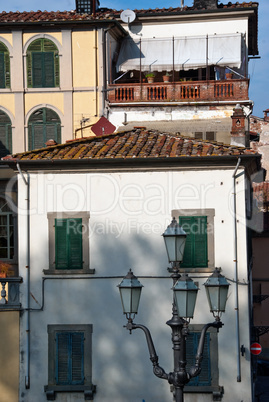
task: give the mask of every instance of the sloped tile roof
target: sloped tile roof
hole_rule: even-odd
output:
[[[40,11],[8,12],[3,11],[0,15],[0,23],[31,23],[50,21],[50,22],[87,21],[91,20],[118,19],[122,10],[117,10],[105,8],[101,8],[96,12],[95,16],[88,14],[80,14],[75,11]],[[171,7],[167,8],[143,9],[140,10],[134,9],[134,12],[139,16],[167,14],[177,14],[194,11],[199,11],[192,7],[188,7],[186,6],[182,8],[180,7],[173,8]],[[258,8],[258,2],[246,2],[240,3],[238,2],[234,3],[229,2],[227,5],[221,4],[218,6],[218,10],[226,9]]]
[[[161,133],[155,130],[134,129],[134,130],[98,137],[89,137],[73,141],[69,141],[65,144],[56,145],[23,153],[16,154],[11,157],[6,157],[2,160],[19,160],[23,161],[48,160],[61,160],[112,159],[117,158],[121,159],[134,158],[166,158],[189,157],[231,156],[248,155],[259,155],[255,151],[242,147],[231,146],[220,143],[197,140],[193,138],[184,137],[165,133]]]

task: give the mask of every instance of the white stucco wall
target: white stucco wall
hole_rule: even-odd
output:
[[[183,21],[178,18],[175,23],[167,23],[164,21],[158,21],[158,24],[146,23],[138,23],[135,21],[128,26],[123,26],[133,38],[151,38],[155,37],[157,38],[190,36],[201,35],[228,34],[240,32],[244,34],[248,32],[248,21],[246,17],[241,19],[237,18],[236,17],[224,20],[219,17],[213,20],[206,19],[203,21],[197,21],[193,20]]]
[[[222,268],[225,276],[231,280],[235,277],[234,264],[232,197],[232,170],[219,169],[211,171],[176,171],[93,173],[62,173],[32,174],[30,178],[31,226],[30,240],[31,256],[30,270],[31,274],[31,307],[39,310],[42,303],[42,285],[43,269],[48,269],[48,226],[47,213],[59,211],[90,211],[90,268],[96,268],[96,274],[77,280],[75,275],[70,279],[46,279],[44,285],[44,310],[30,313],[31,328],[30,389],[25,390],[26,314],[21,315],[21,325],[20,402],[46,401],[44,387],[48,380],[48,343],[47,324],[93,324],[93,383],[97,385],[96,402],[160,402],[173,401],[168,383],[154,376],[143,333],[137,329],[132,335],[122,327],[127,322],[123,316],[117,286],[121,279],[110,276],[125,276],[131,267],[136,276],[167,276],[167,279],[149,278],[139,278],[144,286],[141,299],[140,310],[135,322],[147,325],[151,331],[161,366],[168,372],[173,370],[170,328],[164,323],[171,318],[172,283],[166,269],[168,265],[163,239],[161,235],[171,220],[171,210],[176,209],[215,208],[215,266]],[[235,284],[231,281],[227,310],[223,317],[224,326],[219,333],[219,385],[224,386],[223,402],[251,402],[250,364],[249,357],[248,286],[239,285],[240,344],[244,344],[247,350],[245,357],[240,357],[242,369],[242,381],[237,383],[235,300]],[[247,284],[247,277],[244,175],[238,179],[237,190],[238,220],[238,259],[240,284]],[[26,306],[26,249],[27,244],[26,227],[26,187],[19,175],[19,225],[20,275],[25,278],[21,286],[22,307]],[[209,311],[204,290],[205,274],[195,276],[200,288],[193,323],[205,323],[213,321]],[[185,402],[212,402],[212,394],[185,396]],[[84,401],[83,394],[57,394],[57,401]]]

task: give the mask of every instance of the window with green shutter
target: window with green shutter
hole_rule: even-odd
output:
[[[47,327],[48,333],[48,383],[44,388],[47,396],[47,400],[57,400],[56,392],[84,392],[84,400],[92,400],[97,386],[92,384],[92,336],[93,328],[92,324],[54,324]]]
[[[0,88],[10,88],[10,57],[8,49],[1,41],[0,43]]]
[[[55,219],[55,269],[82,269],[83,265],[82,254],[82,219],[80,218],[77,219],[71,218],[69,219]]]
[[[44,274],[55,275],[72,275],[95,274],[95,269],[90,269],[89,246],[90,227],[89,223],[90,213],[87,211],[71,211],[69,212],[63,211],[57,212],[48,212],[48,227],[49,231],[48,235],[49,249],[49,259],[47,269],[43,270]]]
[[[61,333],[57,333],[56,336],[56,384],[61,385],[66,385],[83,384],[84,382],[84,333],[78,332],[73,333],[71,332],[65,332]]]
[[[44,38],[35,40],[31,43],[27,50],[27,82],[29,88],[44,88],[59,87],[59,54],[57,46],[50,40]]]
[[[203,359],[201,365],[201,370],[200,374],[196,377],[192,378],[188,384],[190,386],[211,386],[211,376],[210,353],[210,335],[208,332],[206,335],[203,355]],[[189,333],[187,337],[186,348],[187,372],[189,368],[195,364],[195,358],[200,338],[200,333]]]
[[[185,216],[183,217],[179,217],[179,223],[187,234],[183,260],[181,264],[181,268],[185,268],[208,267],[208,257],[207,234],[207,216]]]
[[[214,393],[216,397],[220,397],[220,401],[223,393],[223,387],[219,385],[219,369],[218,346],[218,329],[210,327],[206,333],[203,355],[203,359],[201,363],[201,371],[199,375],[191,379],[184,389],[184,392],[189,393]],[[190,324],[186,342],[186,348],[187,372],[195,363],[195,359],[202,329],[204,325],[202,324]]]
[[[51,139],[55,140],[57,143],[61,143],[61,121],[57,113],[52,110],[48,108],[41,108],[32,113],[29,119],[28,124],[28,150],[31,150],[40,148],[45,147],[46,142]]]
[[[9,154],[12,154],[12,130],[11,121],[7,114],[0,110],[0,158],[1,158]]]

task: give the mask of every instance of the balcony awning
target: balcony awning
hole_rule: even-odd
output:
[[[174,65],[174,70],[186,70],[195,69],[209,65],[227,66],[235,68],[240,68],[242,59],[242,46],[241,33],[234,34],[202,36],[173,38],[161,38],[134,40],[131,38],[126,38],[122,44],[117,62],[117,71],[139,70],[144,71],[157,71],[172,70]]]

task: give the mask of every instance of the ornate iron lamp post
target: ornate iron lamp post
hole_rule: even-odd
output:
[[[120,292],[123,309],[123,313],[126,315],[128,322],[125,327],[131,332],[135,329],[140,328],[145,334],[150,357],[153,365],[153,373],[158,377],[166,380],[174,386],[174,400],[177,402],[184,402],[184,397],[183,388],[189,382],[191,378],[198,376],[201,371],[201,365],[206,333],[209,327],[220,328],[224,325],[220,320],[220,313],[225,311],[229,284],[225,278],[220,273],[220,269],[216,268],[214,272],[208,279],[205,284],[208,299],[211,311],[216,320],[203,326],[194,364],[187,372],[186,365],[186,344],[189,320],[193,318],[198,288],[187,274],[179,275],[179,265],[183,259],[186,236],[186,234],[173,217],[172,221],[163,234],[169,262],[171,262],[173,267],[171,277],[173,281],[173,292],[172,317],[166,324],[171,327],[174,358],[174,371],[167,374],[158,362],[158,356],[155,349],[149,329],[145,326],[140,324],[135,324],[133,320],[138,311],[139,302],[142,289],[142,285],[130,269],[127,275],[118,286]]]

